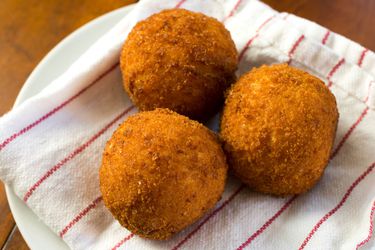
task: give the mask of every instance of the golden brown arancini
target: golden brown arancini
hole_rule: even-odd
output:
[[[327,164],[334,139],[337,125],[338,115],[335,98],[321,80],[303,71],[281,64],[282,65],[265,66],[255,69],[241,77],[238,82],[234,84],[228,92],[222,117],[220,134],[225,143],[225,149],[229,164],[237,176],[252,189],[265,193],[280,195],[298,194],[307,191],[319,180]]]
[[[225,156],[217,137],[205,127],[199,123],[188,118],[166,109],[157,109],[153,111],[142,112],[128,118],[114,133],[106,145],[100,170],[100,187],[105,205],[119,222],[130,231],[143,237],[155,239],[166,239],[194,222],[215,205],[220,198],[224,189],[227,173],[227,166]]]
[[[202,14],[180,9],[161,11],[138,23],[131,31],[123,47],[120,59],[122,75],[125,89],[134,103],[142,110],[152,110],[156,108],[167,108],[192,118],[203,118],[214,113],[223,103],[223,93],[235,80],[235,72],[237,68],[237,51],[229,33],[221,23],[215,19]]]

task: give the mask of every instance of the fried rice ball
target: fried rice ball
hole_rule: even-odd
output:
[[[335,98],[321,80],[303,71],[284,64],[279,65],[265,66],[255,69],[242,76],[230,89],[227,96],[221,122],[221,136],[224,141],[228,162],[236,176],[251,188],[264,193],[283,196],[302,193],[313,187],[320,178],[328,162],[334,139],[338,120],[338,112]]]
[[[131,31],[123,47],[120,59],[124,87],[133,102],[137,105],[140,110],[152,110],[156,108],[167,108],[194,119],[200,119],[215,113],[223,103],[224,92],[235,80],[235,72],[237,68],[237,53],[235,45],[231,38],[230,34],[220,22],[215,19],[202,14],[180,9],[173,9],[160,12],[151,16],[145,20],[138,23]]]
[[[193,223],[216,204],[223,193],[228,169],[225,156],[218,139],[216,135],[199,123],[166,109],[157,109],[153,111],[142,112],[128,118],[114,133],[106,145],[100,170],[100,187],[105,205],[120,224],[132,232],[140,236],[153,239],[166,239]]]

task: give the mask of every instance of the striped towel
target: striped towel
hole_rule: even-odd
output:
[[[0,178],[58,235],[73,249],[282,249],[374,249],[375,245],[372,239],[375,207],[375,156],[374,152],[375,132],[375,53],[310,21],[285,13],[278,13],[259,1],[253,0],[233,0],[229,1],[211,0],[164,0],[160,1],[144,0],[138,3],[133,11],[102,37],[63,74],[42,91],[0,119]],[[175,7],[199,11],[221,20],[230,31],[239,52],[239,76],[255,66],[284,62],[307,71],[324,80],[337,99],[340,116],[336,139],[330,162],[321,181],[308,193],[294,197],[277,198],[250,191],[234,178],[230,178],[222,198],[215,207],[199,221],[171,239],[161,242],[146,240],[134,235],[118,224],[104,206],[98,187],[98,170],[101,160],[101,153],[107,140],[118,125],[137,110],[123,91],[118,61],[120,48],[126,36],[137,21],[163,9]],[[217,123],[212,122],[212,129],[217,128]]]

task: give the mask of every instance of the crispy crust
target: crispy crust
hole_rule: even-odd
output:
[[[156,108],[167,108],[192,118],[204,118],[218,110],[223,101],[223,93],[230,84],[235,81],[235,72],[237,68],[237,51],[229,33],[221,23],[215,19],[201,14],[181,9],[163,10],[165,11],[153,15],[137,24],[130,33],[123,47],[120,59],[124,88],[134,103],[142,110],[152,110]]]
[[[303,193],[312,187],[320,178],[328,162],[336,131],[338,116],[338,112],[335,98],[321,80],[303,71],[281,64],[283,65],[265,66],[255,69],[241,77],[237,83],[228,91],[221,123],[221,136],[224,141],[229,164],[237,176],[251,188],[260,192],[283,196],[286,195]]]
[[[116,130],[111,138],[107,143],[103,156],[102,165],[100,169],[100,187],[105,205],[119,222],[125,227],[134,233],[144,237],[155,239],[166,239],[194,222],[215,205],[220,198],[224,188],[228,169],[224,153],[216,135],[199,123],[165,109],[157,109],[153,111],[139,113],[129,118]]]

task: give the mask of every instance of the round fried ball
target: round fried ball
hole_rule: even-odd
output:
[[[234,173],[238,177],[251,188],[260,192],[282,196],[286,195],[303,193],[312,187],[320,178],[328,162],[336,131],[338,116],[335,98],[321,80],[303,71],[281,64],[283,65],[265,66],[255,69],[241,77],[230,89],[226,100],[221,122],[221,136],[224,142],[229,164],[232,168]]]
[[[142,110],[152,110],[156,108],[168,108],[181,114],[197,119],[204,118],[218,110],[223,102],[224,91],[235,81],[235,72],[237,68],[237,51],[229,33],[221,23],[215,19],[202,14],[180,9],[174,9],[160,12],[151,16],[145,20],[138,23],[131,31],[123,47],[120,59],[124,87],[133,102]]]
[[[128,118],[115,132],[106,145],[100,170],[100,187],[105,205],[119,222],[130,231],[143,237],[155,239],[166,239],[194,222],[215,205],[220,198],[225,185],[227,170],[226,158],[217,137],[204,126],[181,115],[165,109],[157,109],[153,111],[142,112]]]

